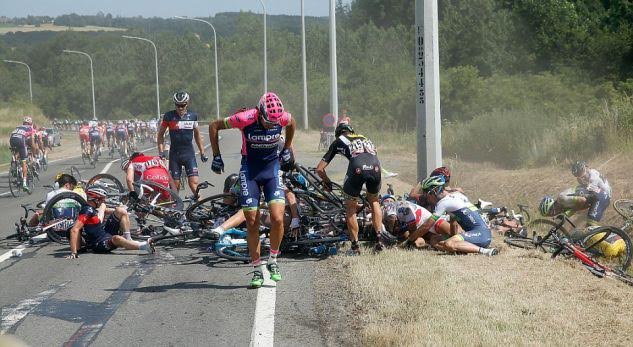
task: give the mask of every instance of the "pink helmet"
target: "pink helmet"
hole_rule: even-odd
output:
[[[282,103],[279,97],[275,93],[271,92],[268,92],[260,98],[258,105],[258,109],[260,114],[266,122],[278,124],[284,112],[284,108]]]

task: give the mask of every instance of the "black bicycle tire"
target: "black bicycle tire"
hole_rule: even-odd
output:
[[[114,176],[110,174],[105,173],[101,173],[96,175],[95,175],[88,180],[87,185],[88,187],[96,181],[102,179],[106,179],[110,180],[115,184],[119,194],[123,194],[126,190],[120,180]]]
[[[630,237],[627,233],[616,227],[610,226],[601,226],[593,229],[584,235],[583,234],[582,240],[579,241],[582,246],[590,239],[598,234],[607,232],[612,233],[617,235],[625,242],[626,246],[626,252],[625,256],[624,261],[620,262],[621,266],[618,270],[626,271],[630,267],[632,255],[633,242],[632,242]],[[596,242],[583,249],[589,250],[593,247],[598,245],[600,243]]]
[[[618,199],[613,202],[613,206],[617,213],[625,219],[632,219],[633,217],[633,199]],[[621,205],[625,205],[628,204],[628,209]]]
[[[70,175],[74,177],[77,181],[77,182],[81,182],[81,174],[79,169],[75,166],[71,166],[70,171]]]
[[[204,198],[204,199],[200,200],[193,204],[186,210],[185,215],[188,220],[194,222],[203,222],[209,219],[204,218],[200,218],[194,214],[194,210],[199,207],[210,201],[217,200],[222,200],[226,198],[238,199],[233,194],[227,193],[219,194]],[[232,206],[226,205],[227,210],[232,210]],[[231,211],[234,213],[240,208],[235,208],[235,211]]]
[[[82,207],[87,204],[86,200],[80,195],[74,192],[64,192],[54,196],[46,205],[43,211],[41,219],[41,223],[46,224],[53,218],[51,213],[54,205],[61,200],[66,199],[70,199],[74,200],[79,203]],[[53,241],[62,244],[68,244],[69,242],[67,237],[63,236],[56,232],[52,231],[50,229],[46,231],[48,237]]]
[[[504,237],[504,242],[509,245],[514,247],[526,249],[538,249],[533,239],[526,238]],[[560,247],[560,245],[554,242],[549,241],[545,240],[540,246],[542,251],[548,253],[552,253]]]
[[[9,180],[9,188],[11,193],[13,197],[17,197],[21,196],[22,190],[23,189],[21,183],[20,185],[20,180],[17,175],[19,175],[22,173],[18,170],[17,170],[15,178],[10,175]]]
[[[528,236],[532,236],[534,234],[534,230],[536,225],[549,226],[546,230],[542,230],[543,233],[537,233],[537,235],[544,236],[553,227],[559,224],[559,222],[549,219],[540,218],[542,219],[536,219],[528,223],[527,226]],[[564,235],[569,236],[569,232],[567,230],[564,225],[558,228],[558,231],[562,232]]]

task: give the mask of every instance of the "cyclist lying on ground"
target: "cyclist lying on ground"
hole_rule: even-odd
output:
[[[432,217],[432,213],[423,207],[409,201],[395,201],[394,196],[387,195],[380,200],[383,205],[383,219],[385,226],[389,233],[382,232],[381,236],[381,240],[386,243],[404,239],[403,247],[411,247],[422,248],[428,244],[435,248],[437,243],[448,238],[451,232],[449,223],[439,223]]]
[[[148,156],[136,151],[128,159],[121,162],[121,169],[126,172],[126,183],[129,191],[134,191],[134,183],[140,180],[150,181],[156,183],[174,190],[176,189],[175,183],[173,179],[170,175],[161,157],[157,156]]]
[[[447,213],[451,218],[451,234],[455,234],[448,239],[437,243],[434,247],[447,252],[479,253],[491,256],[498,254],[497,248],[487,248],[493,239],[490,230],[482,218],[474,205],[470,202],[466,196],[459,192],[454,192],[450,193],[445,190],[446,182],[444,176],[439,176],[432,176],[426,179],[422,183],[422,190],[427,193],[429,203],[435,205],[433,217],[438,223],[435,228],[442,228],[442,223],[449,223],[440,218]]]
[[[83,198],[86,199],[86,195],[82,188],[77,185],[77,180],[72,176],[68,174],[57,174],[54,185],[54,190],[47,193],[45,203],[47,204],[54,197],[59,194],[66,192],[74,192],[78,194]],[[77,215],[78,207],[74,200],[70,199],[66,202],[65,199],[58,202],[55,207],[56,218],[67,217],[73,217]],[[40,210],[35,213],[28,222],[28,226],[33,227],[38,225],[43,211]]]
[[[105,204],[107,194],[103,189],[96,187],[91,187],[86,190],[87,200],[87,205],[81,208],[78,218],[70,231],[70,242],[71,254],[65,258],[71,259],[78,258],[77,253],[81,246],[81,238],[83,237],[86,243],[87,248],[92,250],[96,253],[107,253],[119,247],[129,250],[140,250],[145,251],[150,254],[154,252],[151,238],[144,242],[133,241],[130,237],[130,225],[128,213],[126,209],[122,207],[118,207],[115,209],[107,208]],[[119,229],[123,229],[125,237],[119,235]]]

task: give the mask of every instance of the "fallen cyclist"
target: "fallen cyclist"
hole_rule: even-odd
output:
[[[437,228],[442,228],[441,224],[448,223],[441,218],[444,214],[448,214],[451,218],[450,226],[452,236],[446,240],[438,242],[434,247],[447,252],[474,253],[483,254],[489,256],[493,256],[498,254],[497,248],[488,248],[492,240],[492,236],[491,232],[474,205],[470,202],[466,196],[459,192],[454,192],[450,193],[444,189],[446,185],[445,176],[439,176],[432,176],[426,179],[422,183],[422,189],[427,194],[429,202],[435,205],[434,212],[432,218],[438,222]],[[407,244],[411,244],[412,240],[407,240]]]
[[[80,211],[77,219],[70,231],[70,242],[71,254],[65,258],[70,259],[78,258],[77,252],[81,247],[81,242],[82,236],[86,243],[86,247],[96,253],[108,253],[113,250],[120,247],[128,250],[141,250],[151,254],[154,252],[153,243],[151,238],[143,242],[134,241],[129,239],[130,231],[130,225],[128,213],[126,209],[122,207],[118,207],[114,209],[107,208],[105,204],[107,194],[103,189],[96,187],[90,187],[86,190],[87,200],[87,205],[83,206]],[[119,235],[119,229],[123,229],[125,237]]]

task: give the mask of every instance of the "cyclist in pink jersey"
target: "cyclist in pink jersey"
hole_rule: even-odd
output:
[[[277,258],[283,235],[283,215],[285,203],[283,179],[279,173],[280,169],[286,171],[294,167],[294,157],[291,149],[296,123],[290,114],[284,111],[283,104],[277,95],[269,92],[261,97],[257,107],[242,110],[227,118],[213,122],[209,126],[211,146],[213,155],[212,170],[219,174],[225,169],[220,153],[218,137],[218,130],[237,128],[242,132],[242,157],[239,177],[241,190],[240,202],[246,218],[248,233],[247,239],[252,263],[255,269],[253,278],[250,283],[253,288],[261,287],[263,283],[263,264],[260,257],[259,220],[259,202],[262,189],[271,215],[270,256],[267,266],[273,281],[281,280]],[[284,126],[286,130],[286,141],[283,149],[278,153],[278,144]]]

